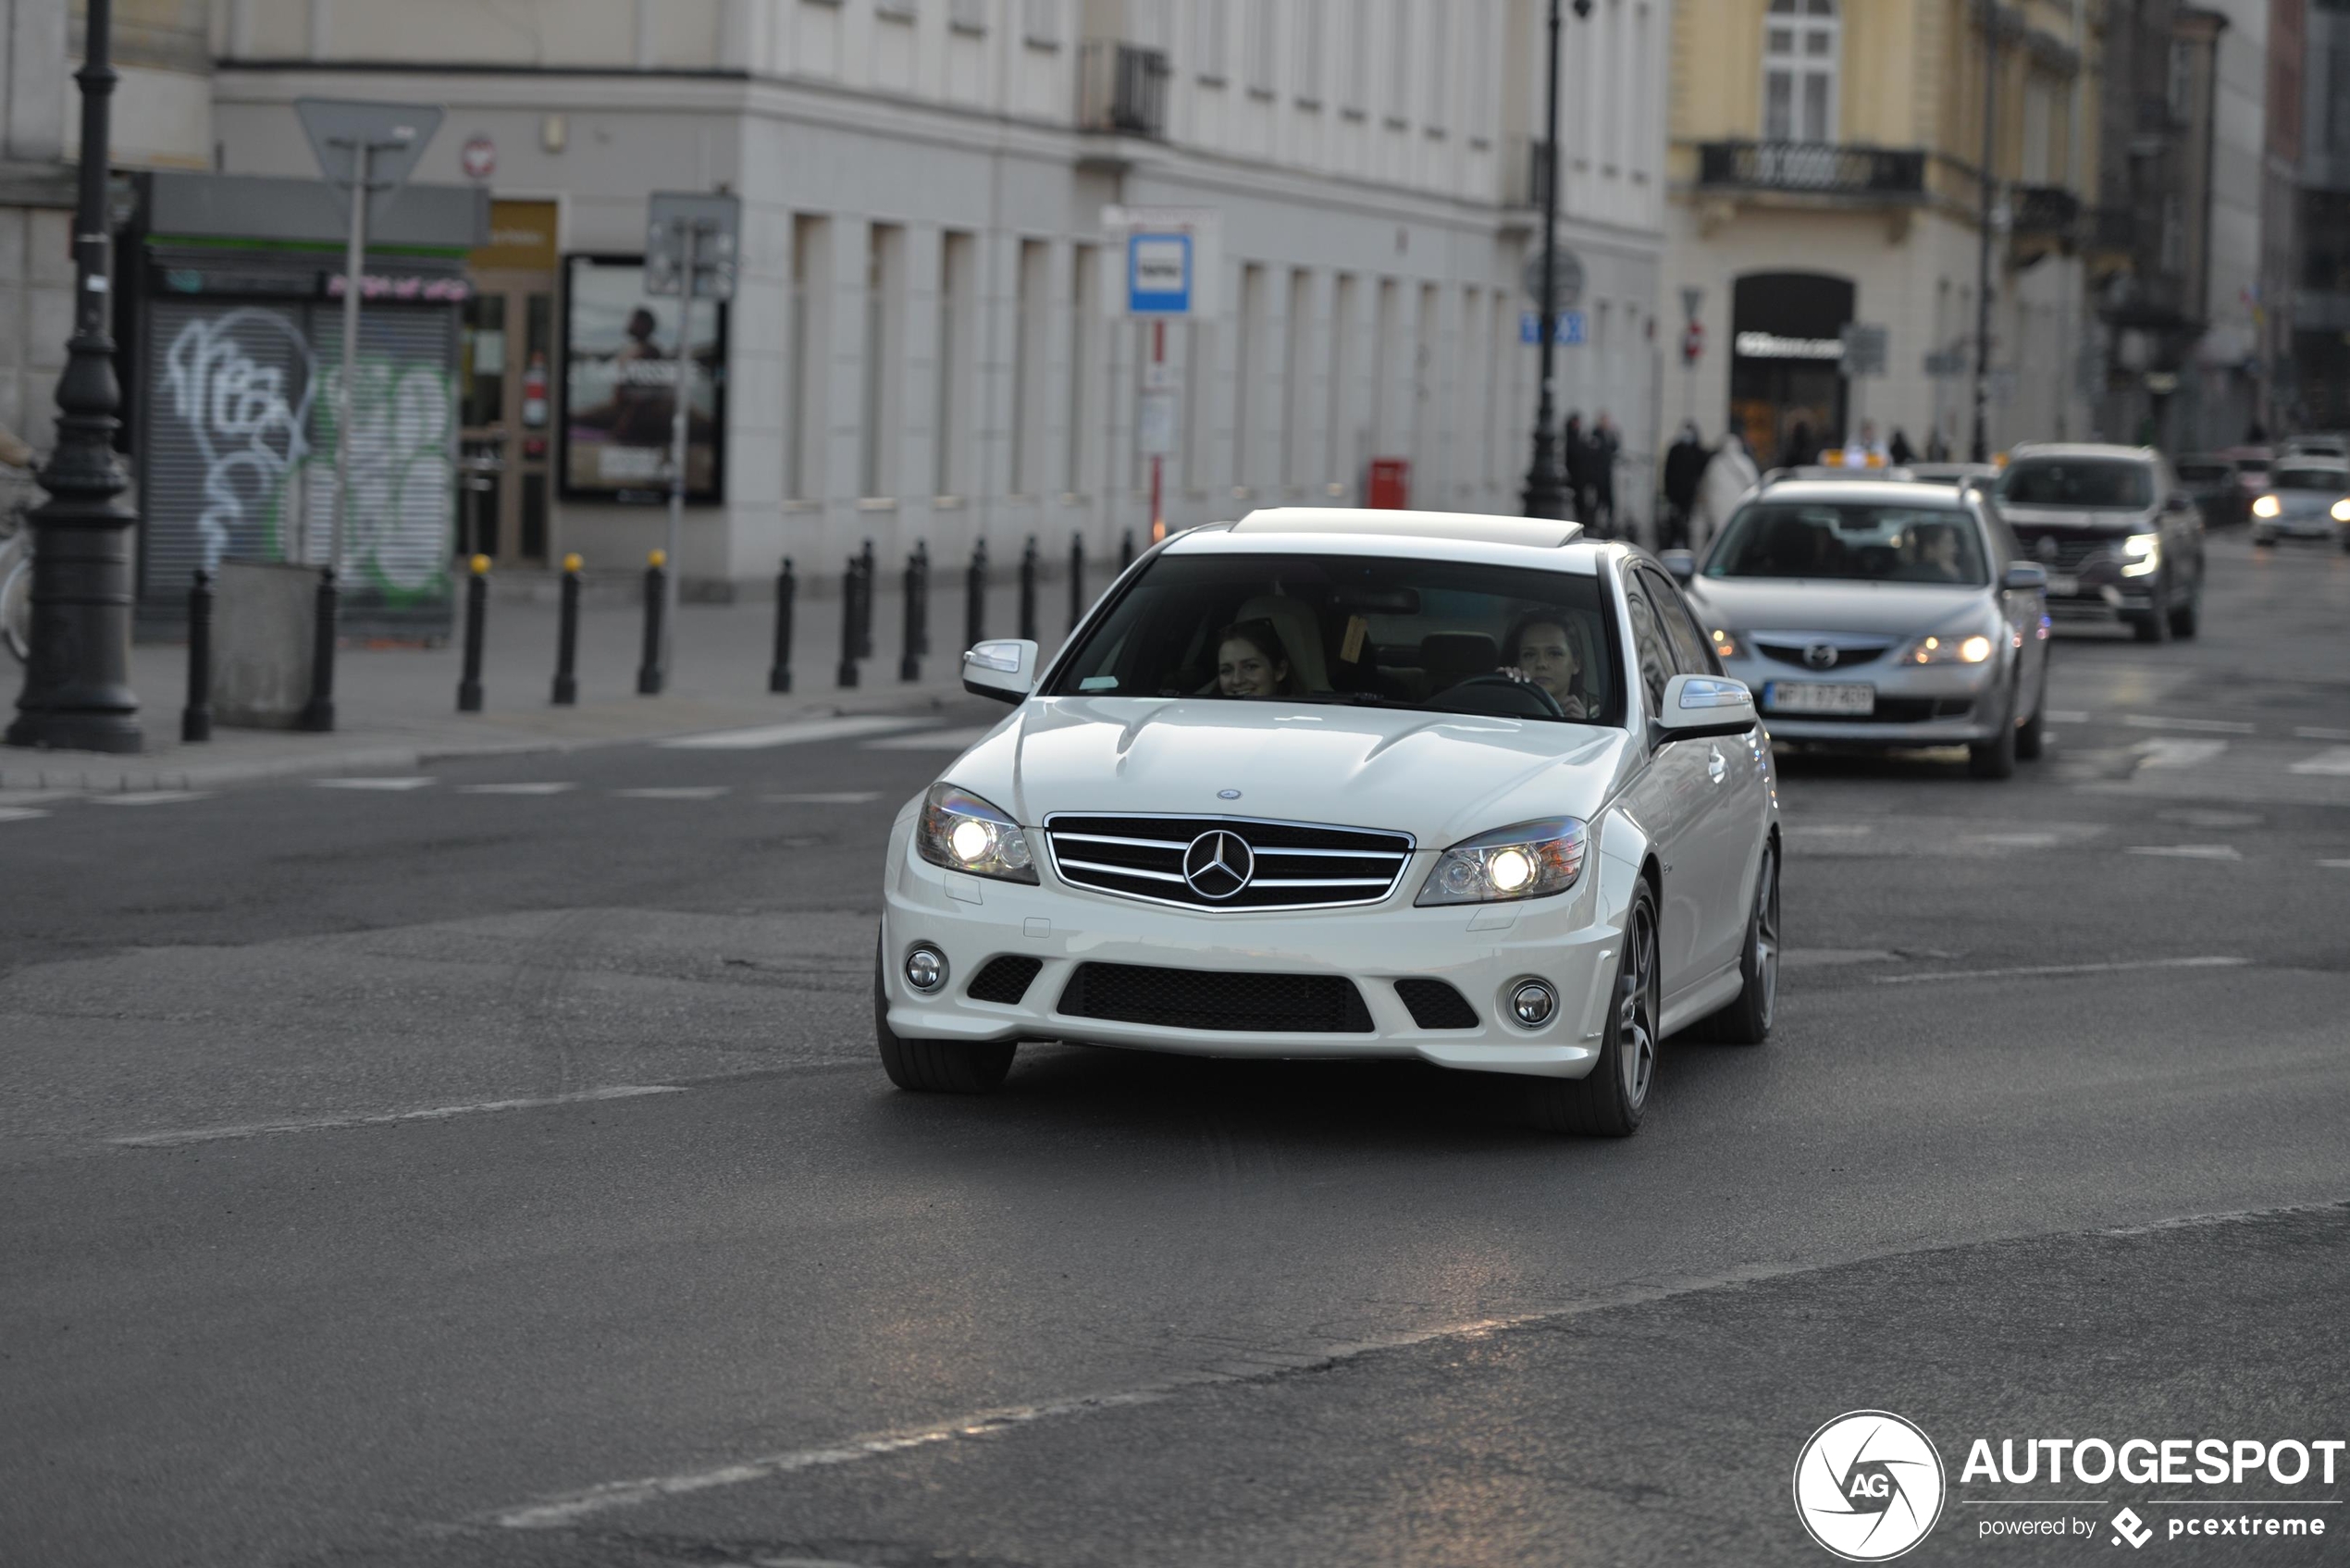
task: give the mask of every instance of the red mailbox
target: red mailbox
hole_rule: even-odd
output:
[[[1374,509],[1405,510],[1409,507],[1409,461],[1403,458],[1373,459],[1368,466],[1367,506]]]

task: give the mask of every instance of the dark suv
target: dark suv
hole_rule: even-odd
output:
[[[2048,572],[2047,609],[2059,621],[2118,620],[2132,626],[2142,642],[2196,635],[2205,572],[2205,528],[2198,508],[2163,455],[2150,449],[2093,444],[2031,444],[2015,448],[1998,486],[1998,506],[2026,554]]]

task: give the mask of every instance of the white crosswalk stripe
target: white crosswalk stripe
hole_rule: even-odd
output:
[[[2165,737],[2143,741],[2134,747],[2144,759],[2141,766],[2148,768],[2183,768],[2196,766],[2212,760],[2228,751],[2229,742],[2222,740],[2181,740]]]
[[[615,796],[625,798],[653,800],[707,800],[718,798],[730,793],[730,786],[715,785],[694,786],[661,786],[620,789],[612,792]]]
[[[2301,775],[2323,775],[2350,777],[2350,745],[2333,747],[2290,765],[2290,772]]]
[[[0,822],[24,821],[46,817],[50,813],[43,809],[33,807],[0,807]]]
[[[885,733],[929,725],[933,721],[876,715],[795,721],[782,723],[675,737],[655,743],[663,748],[735,750],[760,749]]]
[[[2236,861],[2242,858],[2241,853],[2231,845],[2186,844],[2165,846],[2131,846],[2126,852],[2133,855],[2224,861]]]
[[[124,807],[140,807],[182,803],[210,798],[212,792],[191,790],[153,790],[110,795],[96,795],[89,797],[93,804]]]
[[[865,742],[862,748],[870,750],[963,750],[991,732],[992,726],[919,731]]]
[[[401,792],[427,787],[437,782],[430,776],[402,776],[398,777],[357,777],[324,778],[312,781],[316,787],[347,790]]]
[[[2257,726],[2251,722],[2157,715],[2127,714],[2121,722],[2126,725],[2136,728],[2172,729],[2201,733],[2249,735],[2257,733]]]
[[[480,784],[457,786],[456,793],[473,795],[542,796],[568,792],[578,787],[575,783],[550,781]]]

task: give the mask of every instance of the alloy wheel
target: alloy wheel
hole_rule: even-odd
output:
[[[1774,1017],[1780,945],[1779,931],[1780,910],[1779,882],[1775,848],[1766,846],[1758,883],[1753,967],[1760,994],[1762,1020],[1766,1030]]]
[[[1658,984],[1655,930],[1652,914],[1644,903],[1635,907],[1619,986],[1616,1043],[1626,1104],[1636,1110],[1642,1106],[1650,1088],[1656,1059]]]

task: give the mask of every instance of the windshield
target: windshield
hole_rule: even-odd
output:
[[[2181,461],[2175,464],[2177,474],[2183,481],[2191,484],[2207,484],[2232,479],[2234,474],[2232,466],[2223,461]]]
[[[2151,468],[2147,463],[2125,460],[2069,459],[2020,461],[2008,470],[2000,487],[2001,500],[2012,505],[2125,510],[2144,509],[2152,503]]]
[[[1977,525],[1970,513],[1958,507],[1901,506],[1874,503],[1764,501],[1749,505],[1735,515],[1707,562],[1703,574],[1710,578],[1808,578],[1981,586],[1988,582]]]
[[[1045,695],[1143,697],[1361,704],[1554,720],[1552,703],[1569,719],[1621,727],[1624,703],[1612,617],[1602,612],[1606,598],[1596,577],[1469,563],[1353,556],[1233,553],[1159,556],[1091,627],[1058,666]]]
[[[2309,467],[2279,469],[2274,475],[2273,488],[2280,490],[2315,491],[2337,494],[2350,493],[2350,473],[2339,468]]]

